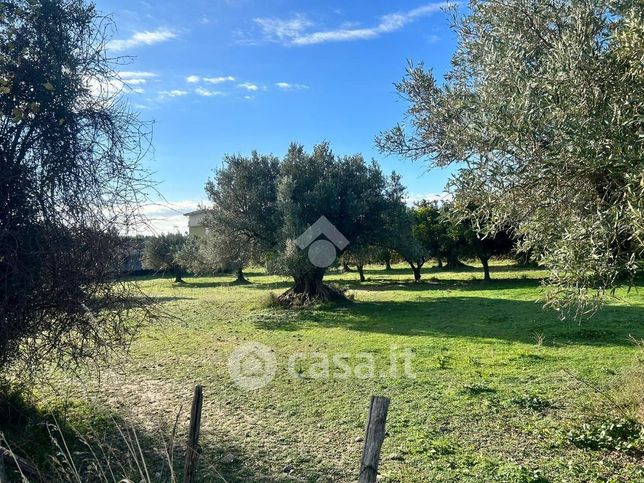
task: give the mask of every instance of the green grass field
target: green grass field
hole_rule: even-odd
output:
[[[141,434],[154,440],[157,430],[170,431],[180,406],[179,437],[183,438],[194,384],[204,385],[201,481],[337,481],[356,481],[369,398],[373,394],[389,396],[391,401],[380,469],[382,482],[477,481],[529,482],[644,481],[642,453],[574,446],[567,432],[579,430],[585,422],[611,421],[619,416],[615,404],[634,396],[627,391],[639,353],[631,338],[644,339],[644,296],[636,290],[621,290],[594,318],[582,322],[562,320],[536,302],[540,294],[539,279],[546,273],[497,263],[492,269],[493,283],[484,283],[479,269],[450,272],[426,268],[422,284],[411,283],[411,271],[401,265],[388,272],[378,267],[368,267],[366,283],[357,283],[357,273],[330,273],[326,280],[346,287],[355,300],[346,305],[295,311],[270,308],[270,292],[278,294],[289,286],[289,280],[249,270],[250,286],[230,286],[231,277],[187,278],[184,286],[167,279],[144,279],[140,286],[172,316],[143,331],[116,370],[106,371],[82,395],[74,382],[68,389],[76,400],[92,400],[94,405],[134,422]],[[264,387],[249,392],[237,386],[229,374],[228,359],[234,349],[254,341],[272,348],[277,364],[275,378]],[[52,389],[43,389],[40,396],[75,426],[90,426],[97,413],[78,404],[61,408],[65,385],[60,380],[55,398]],[[410,353],[413,378],[403,373],[402,355]],[[335,363],[334,356],[346,362],[352,373],[348,379]],[[329,357],[329,377],[315,377],[326,370],[318,353]],[[288,371],[289,356],[303,352]],[[397,358],[395,375],[391,373],[392,352]],[[374,377],[369,377],[369,357],[373,358]],[[224,455],[234,455],[234,461],[222,463]]]

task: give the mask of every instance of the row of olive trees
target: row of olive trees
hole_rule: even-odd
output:
[[[341,260],[347,265],[355,265],[361,281],[365,281],[364,272],[364,264],[382,262],[388,267],[392,258],[402,259],[409,265],[416,281],[421,280],[421,269],[429,259],[436,259],[439,268],[456,269],[463,267],[462,258],[476,258],[482,263],[485,282],[490,280],[489,260],[493,257],[511,257],[516,256],[515,248],[516,244],[511,230],[501,230],[492,235],[481,235],[469,220],[459,220],[452,203],[448,202],[443,203],[423,201],[397,214],[399,218],[391,223],[397,227],[381,245],[365,247],[355,250],[349,248]]]
[[[171,233],[150,237],[146,240],[141,258],[143,268],[161,273],[169,273],[175,276],[174,283],[184,283],[183,277],[185,273],[196,275],[212,274],[222,272],[233,272],[237,275],[236,283],[241,284],[248,283],[242,270],[251,262],[262,263],[258,253],[245,253],[246,244],[240,243],[232,237],[221,236],[216,232],[209,232],[207,236],[189,236],[179,233]]]
[[[421,267],[430,259],[437,259],[439,268],[456,269],[464,266],[459,258],[478,258],[483,266],[484,280],[490,280],[489,260],[494,256],[512,256],[515,243],[510,232],[504,231],[485,237],[480,236],[468,220],[458,222],[453,218],[455,213],[451,204],[424,201],[412,207],[406,207],[400,203],[391,206],[382,233],[372,236],[369,243],[350,243],[338,258],[345,270],[350,270],[349,265],[355,266],[361,281],[365,282],[364,265],[383,261],[388,267],[393,259],[404,260],[411,268],[415,281],[421,281]],[[143,254],[143,267],[174,274],[176,283],[183,283],[182,274],[186,272],[199,275],[220,272],[232,272],[236,274],[235,284],[248,284],[243,269],[250,264],[267,265],[269,269],[280,272],[276,259],[277,254],[271,247],[261,250],[260,245],[242,234],[235,227],[235,221],[228,219],[224,225],[213,216],[219,205],[209,211],[207,235],[187,236],[178,233],[162,235],[148,239]],[[238,171],[243,164],[247,170],[251,168],[252,159],[237,156],[235,168],[226,167],[218,173],[220,177],[233,168]],[[225,186],[235,188],[236,184],[226,179]],[[324,214],[330,210],[328,206],[322,208]]]
[[[226,156],[222,167],[205,186],[211,203],[204,218],[206,235],[190,237],[178,234],[162,235],[147,241],[143,260],[144,267],[173,272],[176,282],[182,282],[182,272],[201,274],[222,271],[235,272],[237,284],[248,283],[243,271],[250,263],[265,265],[270,272],[290,275],[295,285],[279,299],[286,304],[315,302],[340,298],[340,293],[321,282],[328,267],[317,266],[308,259],[307,247],[297,247],[295,240],[323,215],[348,239],[348,246],[335,246],[337,258],[344,266],[355,265],[361,281],[365,280],[364,265],[380,258],[390,261],[394,255],[410,265],[415,281],[421,281],[421,267],[431,258],[446,262],[445,268],[451,269],[463,267],[459,257],[478,258],[483,265],[485,281],[490,280],[489,261],[492,256],[510,255],[514,245],[510,230],[481,237],[470,220],[458,220],[453,204],[424,202],[409,208],[404,202],[404,189],[397,174],[385,177],[376,163],[367,164],[360,155],[337,157],[326,143],[322,143],[307,154],[300,145],[292,145],[283,160],[254,152],[249,156]]]

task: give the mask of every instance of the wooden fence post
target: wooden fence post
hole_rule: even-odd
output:
[[[193,483],[198,456],[198,446],[200,431],[201,417],[203,401],[202,385],[196,385],[194,391],[190,420],[190,424],[188,436],[184,469],[184,483]]]
[[[361,462],[358,483],[372,483],[376,482],[379,459],[381,447],[385,436],[385,425],[390,399],[382,396],[371,396],[368,419],[365,431],[364,445]]]

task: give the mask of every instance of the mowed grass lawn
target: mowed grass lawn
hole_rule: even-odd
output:
[[[569,442],[565,434],[591,420],[609,420],[617,415],[611,402],[591,386],[616,399],[639,353],[629,336],[644,339],[644,296],[636,290],[618,290],[617,297],[589,321],[560,320],[555,313],[541,307],[539,280],[546,272],[522,269],[499,262],[492,268],[493,283],[483,283],[480,268],[451,273],[434,268],[424,270],[423,283],[414,284],[410,270],[401,264],[389,272],[373,265],[366,270],[367,282],[358,284],[357,273],[330,273],[325,280],[345,286],[356,299],[346,305],[287,311],[270,307],[270,292],[278,294],[290,286],[288,278],[265,275],[261,270],[249,270],[250,286],[230,286],[232,277],[187,278],[182,286],[166,278],[141,280],[141,287],[174,317],[142,331],[122,368],[103,375],[87,397],[136,422],[142,432],[171,428],[180,405],[184,407],[178,426],[183,439],[194,384],[204,385],[204,397],[200,481],[356,481],[370,394],[390,396],[391,401],[380,469],[382,482],[479,481],[644,481],[641,457],[613,451],[578,448]],[[228,372],[228,358],[236,347],[255,341],[271,348],[278,364],[274,379],[264,387],[249,392],[237,386]],[[358,366],[358,373],[342,379],[334,362],[335,355],[347,362],[352,371]],[[325,369],[313,352],[329,355],[329,377],[312,377]],[[401,357],[410,352],[414,378],[405,376]],[[390,372],[392,351],[398,358],[397,375]],[[369,378],[368,358],[373,355],[375,375]],[[288,358],[300,352],[305,353],[294,361],[289,375]]]

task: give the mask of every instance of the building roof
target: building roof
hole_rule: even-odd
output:
[[[201,214],[206,212],[208,210],[203,209],[199,209],[191,212],[185,213],[184,212],[184,216],[191,216]]]

